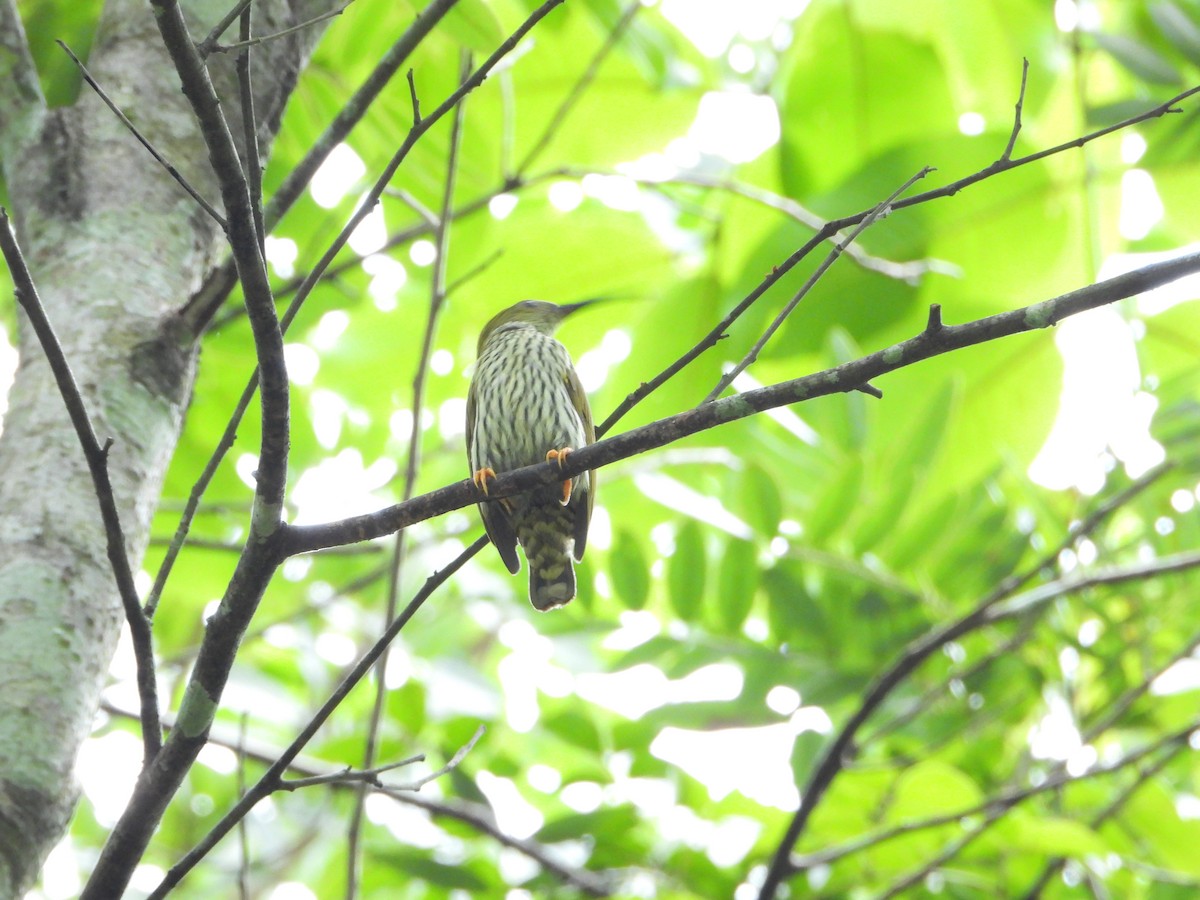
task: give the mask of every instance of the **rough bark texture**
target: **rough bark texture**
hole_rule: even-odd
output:
[[[110,470],[131,560],[136,568],[146,545],[149,524],[187,405],[196,364],[196,341],[173,317],[221,256],[221,230],[150,157],[86,86],[73,107],[34,111],[3,135],[3,166],[19,240],[102,441],[111,437]],[[97,702],[123,620],[88,470],[44,356],[25,321],[20,322],[20,362],[0,443],[0,896],[21,896],[70,820],[76,798],[71,772],[79,747],[92,729]],[[134,123],[210,202],[219,207],[220,199],[196,125],[165,52],[149,5],[142,0],[110,0],[87,66]],[[311,29],[256,50],[255,80],[261,139],[267,143],[318,31]],[[260,0],[254,4],[258,33],[279,30],[332,6],[328,0]],[[231,120],[238,115],[232,57],[215,57],[212,66]],[[224,0],[186,4],[198,40],[231,4]]]

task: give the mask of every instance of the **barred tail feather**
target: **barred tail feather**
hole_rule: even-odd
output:
[[[576,585],[573,568],[564,556],[565,564],[557,576],[552,578],[543,578],[538,569],[531,563],[530,568],[529,588],[531,601],[534,607],[540,611],[546,611],[564,605],[575,597]]]
[[[517,527],[517,536],[525,552],[530,571],[530,599],[534,607],[543,611],[563,605],[575,597],[576,581],[569,553],[572,542],[570,528],[569,512],[556,500],[552,499],[548,503],[531,505],[524,510]]]

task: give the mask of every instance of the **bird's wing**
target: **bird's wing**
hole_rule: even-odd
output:
[[[570,504],[574,519],[574,559],[581,560],[586,547],[587,535],[595,497],[597,480],[596,471],[590,470],[581,484],[580,489],[574,492]],[[580,414],[587,445],[595,442],[595,433],[590,406],[584,389],[573,367],[568,367],[565,379],[566,386],[573,408]]]
[[[488,535],[510,573],[515,574],[520,570],[520,564],[516,550],[517,541],[510,517],[500,502],[486,501],[478,504],[485,528]],[[476,421],[476,384],[472,382],[468,391],[466,425],[466,442],[469,467],[473,476],[481,462],[474,459],[472,453],[473,438]]]

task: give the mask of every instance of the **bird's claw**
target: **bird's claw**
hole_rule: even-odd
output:
[[[497,476],[495,470],[490,467],[484,467],[475,471],[472,476],[472,480],[477,488],[486,496],[488,495],[488,482],[495,479]]]
[[[567,457],[574,449],[570,447],[565,447],[560,449],[552,449],[546,452],[546,461],[556,461],[561,470]],[[561,502],[564,506],[568,504],[571,499],[573,481],[569,479],[562,482],[562,497]]]

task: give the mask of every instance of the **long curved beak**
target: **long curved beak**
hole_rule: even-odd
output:
[[[608,302],[614,300],[627,299],[619,295],[608,295],[597,297],[589,298],[573,303],[565,304],[560,307],[563,311],[564,316],[568,315],[578,310],[595,304]]]

